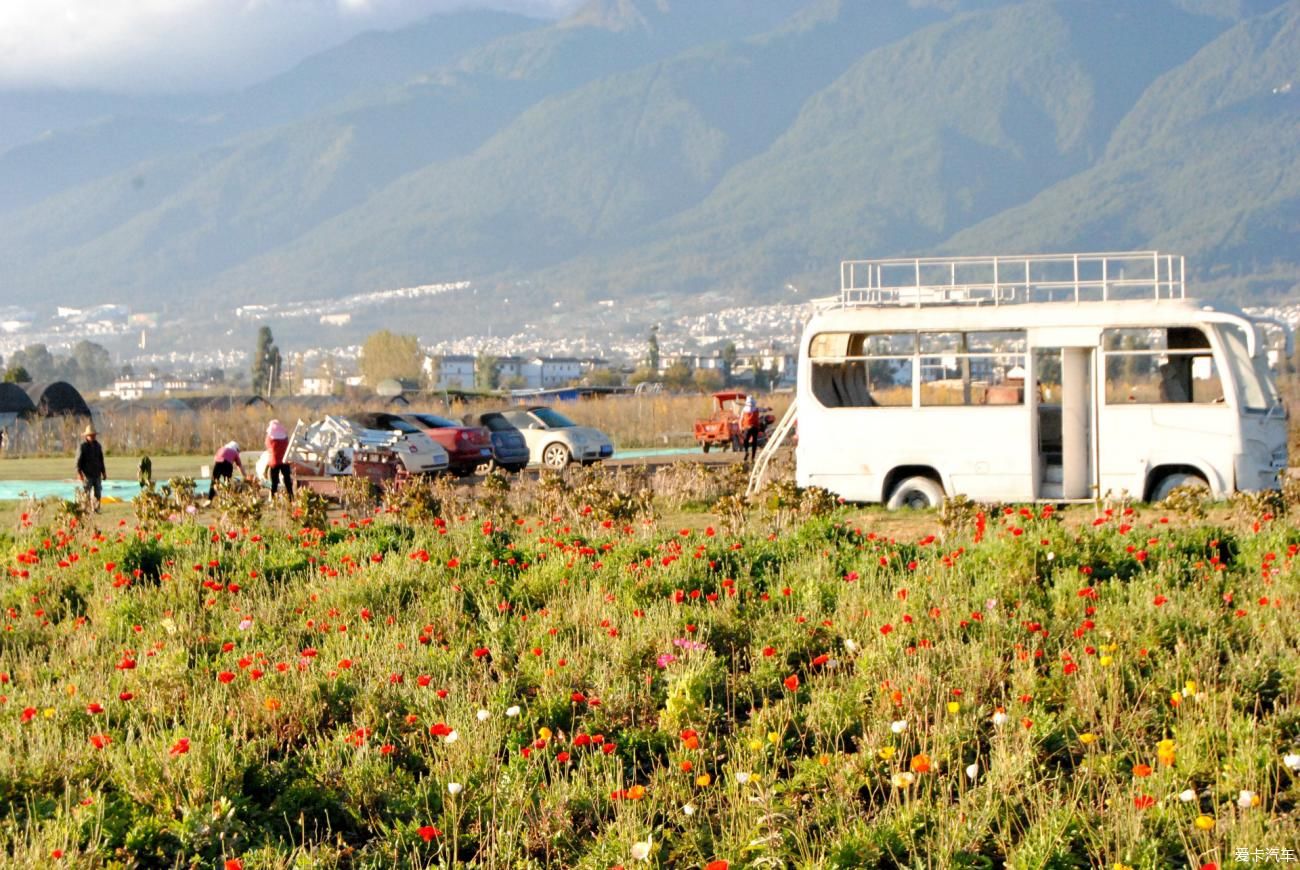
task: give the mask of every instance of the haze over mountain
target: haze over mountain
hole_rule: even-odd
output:
[[[0,97],[0,305],[124,301],[138,310],[199,311],[214,295],[233,302],[306,299],[464,279],[507,293],[523,309],[562,300],[726,293],[738,300],[771,300],[792,284],[820,295],[833,291],[840,258],[897,255],[1161,248],[1185,254],[1203,289],[1247,300],[1296,295],[1300,282],[1300,23],[1300,0],[882,0],[594,0],[558,22],[485,11],[440,15],[396,32],[366,34],[259,85],[231,95],[154,98],[75,94],[45,103],[28,92]],[[59,117],[61,131],[40,137],[32,131],[35,117]]]

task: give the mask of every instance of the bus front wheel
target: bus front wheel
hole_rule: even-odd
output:
[[[1185,472],[1177,472],[1165,475],[1154,487],[1151,494],[1150,503],[1155,504],[1162,502],[1168,497],[1173,490],[1179,487],[1193,487],[1209,491],[1209,485],[1205,478],[1199,475]]]
[[[904,480],[895,487],[888,500],[887,506],[890,510],[935,508],[943,504],[944,492],[940,484],[928,477],[916,476]]]

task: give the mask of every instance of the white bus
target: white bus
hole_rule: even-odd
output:
[[[1183,258],[1142,251],[1138,253],[914,259],[844,262],[840,297],[819,301],[801,340],[797,390],[796,478],[800,486],[820,486],[852,501],[916,507],[933,506],[954,493],[985,501],[1073,501],[1113,495],[1158,502],[1179,484],[1203,484],[1218,498],[1239,490],[1276,489],[1287,464],[1288,418],[1269,369],[1260,324],[1234,307],[1185,298]]]

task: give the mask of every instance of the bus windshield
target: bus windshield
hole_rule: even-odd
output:
[[[1238,326],[1226,325],[1221,327],[1228,365],[1238,386],[1241,407],[1246,411],[1266,411],[1278,404],[1278,396],[1266,364],[1262,359],[1254,360],[1249,356],[1245,332]]]

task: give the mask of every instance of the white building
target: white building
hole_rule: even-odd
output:
[[[527,389],[548,389],[567,385],[579,379],[584,371],[581,360],[572,357],[550,358],[536,357],[521,364],[520,373]]]
[[[326,396],[333,395],[335,388],[335,379],[331,377],[304,377],[301,382],[300,391],[300,395],[317,396]]]
[[[471,355],[444,355],[437,362],[437,378],[436,385],[438,389],[454,389],[469,390],[474,388],[476,381],[476,358]],[[434,368],[434,359],[430,358],[425,361],[424,369],[426,376],[432,375]]]
[[[134,400],[150,397],[171,395],[175,393],[200,391],[208,389],[209,385],[173,376],[159,376],[161,377],[125,378],[116,380],[111,388],[99,390],[99,398],[115,398],[123,400]]]

